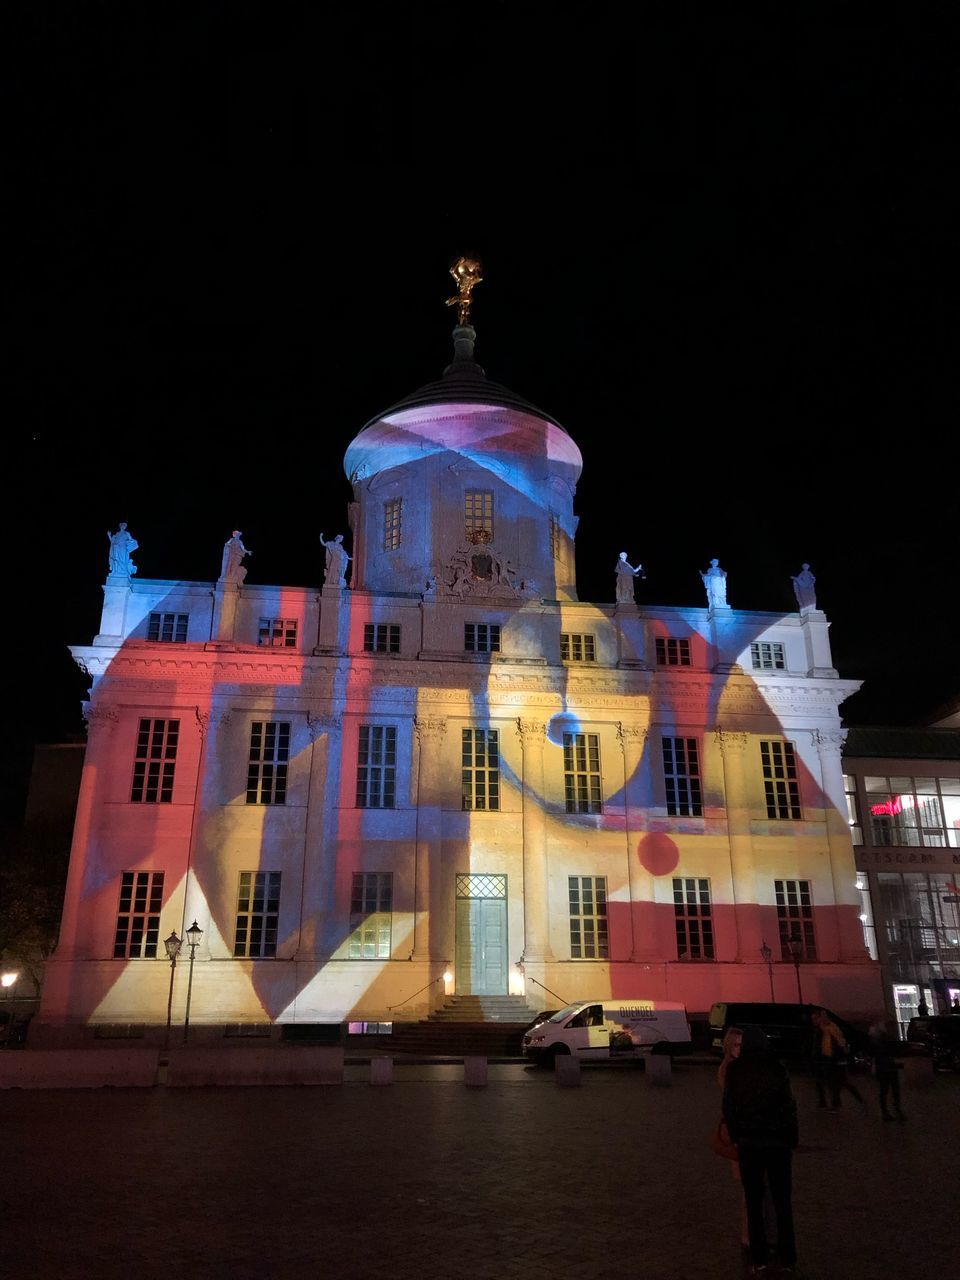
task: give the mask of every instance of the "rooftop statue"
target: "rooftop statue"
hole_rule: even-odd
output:
[[[707,594],[708,608],[727,608],[726,589],[726,571],[719,567],[719,561],[715,558],[710,561],[710,568],[706,571],[699,571]]]
[[[245,579],[247,571],[242,562],[244,558],[253,553],[246,549],[242,541],[241,531],[234,529],[230,538],[224,545],[220,581],[237,585],[242,584]]]
[[[801,611],[816,608],[815,585],[816,579],[810,570],[809,563],[803,563],[800,574],[791,577],[798,605]]]
[[[458,309],[458,326],[468,325],[472,290],[483,278],[481,273],[482,267],[478,259],[462,255],[449,270],[457,284],[458,294],[454,297],[447,299],[446,305],[456,305]]]
[[[346,568],[348,563],[352,558],[346,551],[342,544],[344,535],[338,533],[332,541],[326,541],[324,535],[320,532],[319,539],[326,551],[325,574],[324,585],[335,585],[342,588],[346,586]]]
[[[120,522],[117,533],[106,532],[110,545],[109,556],[109,574],[128,577],[136,574],[137,570],[131,559],[131,553],[137,549],[139,544],[127,531],[127,522]]]
[[[642,576],[642,565],[635,566],[629,565],[626,551],[621,551],[615,568],[616,578],[616,603],[635,603],[634,586],[634,579],[638,576]]]

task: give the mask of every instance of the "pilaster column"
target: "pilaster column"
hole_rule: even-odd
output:
[[[521,718],[517,722],[517,732],[521,743],[522,771],[521,795],[524,939],[523,954],[525,962],[545,963],[555,960],[550,944],[548,883],[549,879],[546,815],[544,809],[545,787],[544,755],[546,738],[546,725],[543,721]]]
[[[327,959],[343,941],[345,926],[342,900],[338,903],[336,876],[338,856],[338,824],[341,778],[336,763],[342,761],[342,718],[338,715],[313,711],[307,713],[307,727],[311,741],[307,815],[305,827],[303,869],[303,895],[295,959]]]
[[[416,841],[414,879],[414,942],[412,959],[423,961],[445,958],[435,954],[434,940],[442,936],[440,913],[442,909],[439,890],[442,823],[441,808],[442,747],[447,727],[447,718],[438,716],[417,716],[414,721],[417,746]],[[431,921],[431,911],[438,913],[436,921]]]
[[[639,773],[648,734],[647,726],[626,725],[622,721],[618,725],[618,737],[623,759],[624,828],[625,832],[630,929],[630,961],[660,959],[656,943],[654,878],[641,864],[637,853],[639,836],[637,828],[640,806],[633,803],[639,789]]]
[[[763,940],[757,893],[754,855],[752,841],[749,790],[745,777],[745,761],[750,739],[749,734],[716,729],[715,739],[723,761],[724,792],[731,874],[732,899],[736,934],[736,959],[749,962],[757,960]]]
[[[813,735],[819,758],[824,812],[833,890],[837,931],[834,954],[841,960],[864,960],[866,953],[859,913],[860,901],[856,885],[856,863],[846,815],[841,754],[847,734],[845,729],[829,731],[816,730]],[[821,937],[820,951],[824,958],[830,957],[825,938]]]
[[[71,960],[78,956],[78,933],[87,948],[93,933],[91,920],[86,921],[81,933],[80,927],[83,887],[88,874],[87,860],[95,846],[90,837],[102,799],[103,782],[111,775],[111,757],[114,747],[115,730],[120,720],[119,709],[88,702],[82,706],[87,732],[87,743],[76,812],[70,860],[55,960]]]

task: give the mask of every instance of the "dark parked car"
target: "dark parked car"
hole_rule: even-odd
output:
[[[906,1040],[912,1051],[931,1056],[935,1071],[960,1070],[960,1016],[950,1015],[913,1017],[909,1022]]]
[[[811,1013],[824,1007],[815,1004],[756,1002],[716,1002],[711,1008],[709,1021],[711,1051],[721,1055],[724,1035],[730,1027],[756,1026],[762,1029],[769,1041],[773,1052],[779,1057],[798,1060],[809,1059],[812,1053],[814,1029],[811,1020]],[[829,1009],[823,1009],[843,1034],[850,1051],[850,1065],[855,1068],[868,1065],[871,1055],[869,1041],[866,1034]]]

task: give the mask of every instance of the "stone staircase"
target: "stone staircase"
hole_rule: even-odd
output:
[[[521,1044],[523,1033],[540,1012],[519,996],[476,996],[462,995],[453,997],[427,1018],[415,1023],[394,1022],[392,1035],[382,1038],[381,1047],[403,1055],[458,1057],[477,1055],[493,1058],[521,1056]]]

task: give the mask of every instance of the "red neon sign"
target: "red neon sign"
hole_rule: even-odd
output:
[[[900,797],[894,797],[892,800],[877,804],[871,806],[871,813],[875,816],[888,815],[892,816],[902,812],[902,803]]]

